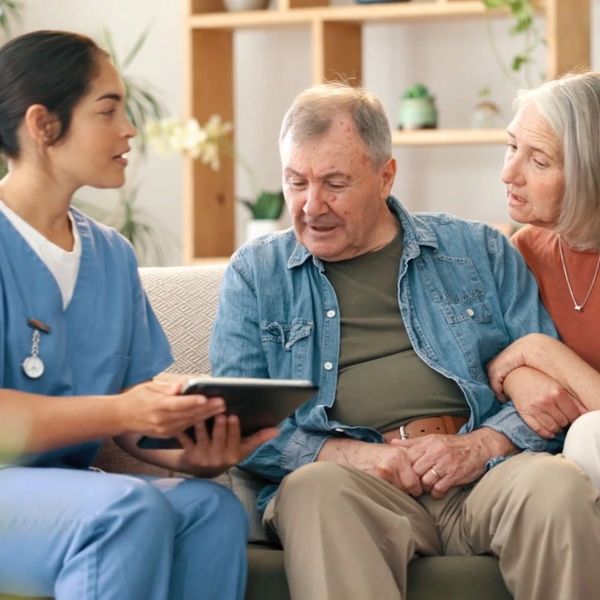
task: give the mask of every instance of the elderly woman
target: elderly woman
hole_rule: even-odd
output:
[[[517,222],[530,224],[515,235],[513,240],[537,278],[543,300],[557,326],[563,343],[539,334],[530,335],[516,341],[489,364],[490,381],[499,397],[510,397],[526,422],[540,435],[551,437],[572,422],[565,441],[564,455],[581,466],[600,489],[600,126],[600,72],[565,76],[533,90],[520,93],[516,101],[516,114],[508,129],[509,138],[502,178],[507,187],[509,214]]]

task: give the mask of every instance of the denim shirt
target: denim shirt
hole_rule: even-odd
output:
[[[463,221],[448,215],[410,215],[394,197],[388,198],[388,206],[399,218],[403,231],[403,250],[398,273],[398,306],[415,352],[428,366],[459,384],[472,413],[462,433],[485,425],[504,434],[519,448],[537,451],[559,448],[557,440],[544,440],[527,427],[511,404],[499,404],[487,382],[486,363],[511,342],[532,331],[557,336],[549,315],[540,303],[537,285],[521,257],[500,232],[483,224]],[[326,410],[335,402],[340,344],[340,310],[333,288],[325,275],[323,263],[296,240],[293,230],[268,235],[245,245],[234,254],[224,276],[219,306],[210,347],[210,359],[214,376],[309,379],[319,386],[319,392],[280,425],[280,434],[248,456],[240,466],[274,483],[265,485],[258,497],[258,510],[263,510],[283,477],[303,465],[315,460],[323,444],[332,436],[343,436],[368,442],[382,443],[381,433],[369,427],[350,427],[328,418]]]

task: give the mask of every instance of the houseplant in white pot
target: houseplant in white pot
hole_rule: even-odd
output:
[[[250,240],[264,234],[276,231],[280,228],[280,219],[285,202],[282,190],[274,192],[264,191],[260,192],[254,200],[242,199],[239,201],[250,210],[252,217],[246,224],[246,241]]]

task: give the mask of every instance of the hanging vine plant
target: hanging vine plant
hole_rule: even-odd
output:
[[[509,30],[511,35],[521,37],[523,43],[520,51],[513,56],[508,63],[503,58],[496,42],[489,19],[487,26],[491,46],[495,57],[504,75],[514,84],[518,87],[532,87],[544,79],[544,74],[539,71],[538,76],[534,76],[534,71],[536,67],[536,53],[540,47],[546,43],[537,26],[535,15],[535,8],[533,0],[482,0],[487,9],[504,9],[509,11],[513,19],[513,23]]]

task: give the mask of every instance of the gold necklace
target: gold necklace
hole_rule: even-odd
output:
[[[600,265],[600,254],[599,256],[594,275],[587,293],[584,299],[580,304],[576,301],[569,278],[564,257],[561,241],[559,237],[559,250],[563,271],[569,292],[574,305],[574,310],[578,312],[582,312],[584,307],[588,300],[595,285]]]

